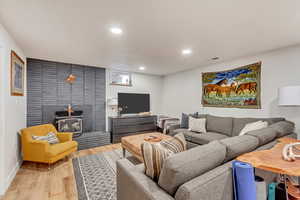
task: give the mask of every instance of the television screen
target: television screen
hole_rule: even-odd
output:
[[[149,112],[150,110],[150,96],[149,94],[145,94],[127,93],[118,93],[118,106],[122,108],[122,111],[119,112],[122,114],[129,114],[145,112]]]

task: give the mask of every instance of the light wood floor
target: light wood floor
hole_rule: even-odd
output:
[[[71,158],[81,156],[102,152],[109,151],[119,148],[121,148],[121,144],[114,144],[86,150],[79,151],[73,154],[66,159],[59,161],[51,166],[50,170],[48,169],[48,165],[42,164],[38,164],[30,162],[24,162],[21,167],[9,188],[5,195],[0,199],[3,200],[77,200],[77,196],[76,185]]]

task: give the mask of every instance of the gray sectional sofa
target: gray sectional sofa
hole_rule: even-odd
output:
[[[174,127],[170,134],[183,133],[189,143],[189,150],[176,154],[170,157],[164,162],[159,181],[155,182],[150,178],[144,174],[144,164],[134,165],[126,159],[119,160],[117,163],[117,199],[120,200],[233,200],[233,189],[231,161],[241,154],[257,150],[269,149],[276,144],[276,139],[282,137],[296,137],[294,130],[294,124],[282,118],[269,118],[265,119],[257,118],[242,118],[220,117],[210,115],[200,116],[207,118],[207,133],[198,133],[192,132],[187,129],[175,129],[180,127]],[[249,132],[242,136],[238,136],[241,129],[248,123],[254,122],[260,120],[268,121],[270,127],[254,131]]]

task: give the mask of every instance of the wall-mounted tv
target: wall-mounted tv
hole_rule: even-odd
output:
[[[144,112],[149,112],[150,110],[150,94],[146,94],[130,93],[118,93],[118,107],[122,107],[122,111],[120,111],[120,114],[134,114]]]

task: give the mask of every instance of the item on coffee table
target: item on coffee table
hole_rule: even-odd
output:
[[[150,142],[158,142],[162,140],[162,138],[155,136],[150,136],[152,135],[145,137],[145,139],[143,140]]]

